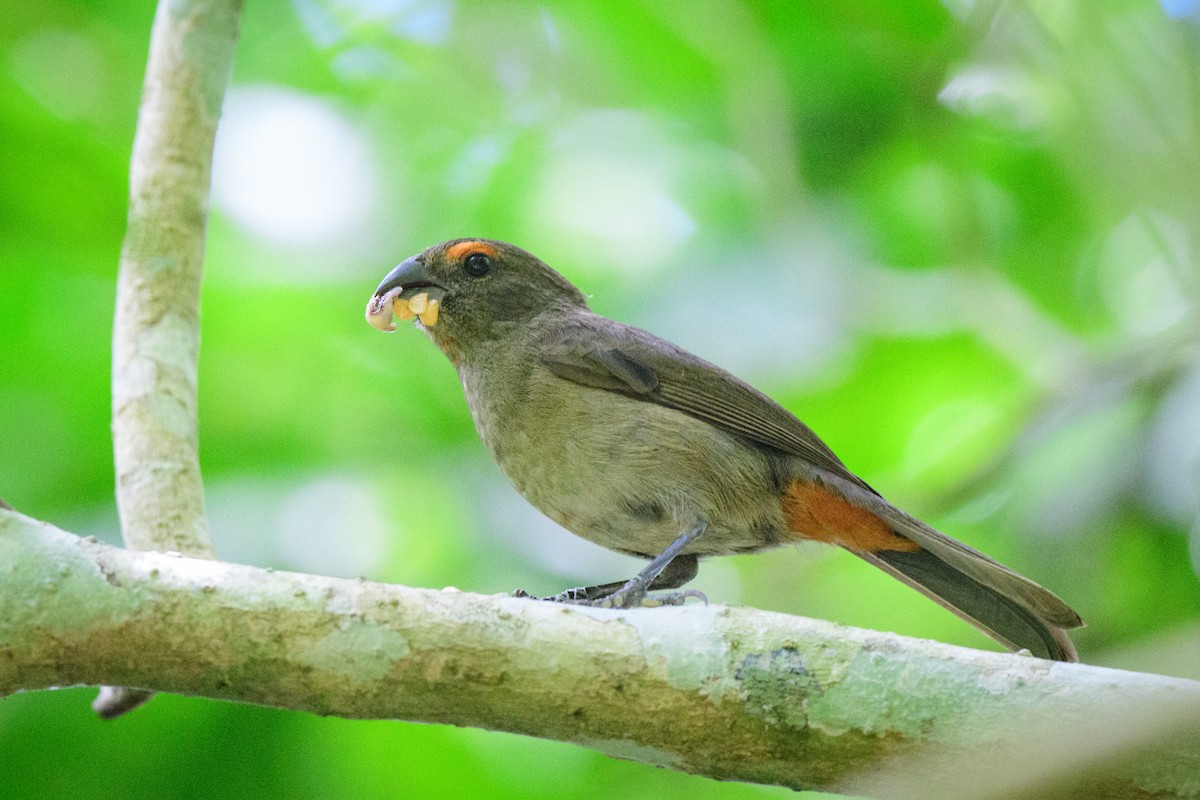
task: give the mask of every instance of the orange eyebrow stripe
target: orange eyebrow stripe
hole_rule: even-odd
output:
[[[496,257],[496,251],[492,246],[484,242],[476,240],[470,240],[457,243],[448,248],[447,253],[448,257],[452,260],[460,260],[474,252],[482,252],[492,257]]]
[[[841,546],[856,552],[871,552],[879,550],[915,551],[921,549],[917,543],[893,532],[888,524],[867,510],[851,503],[835,492],[816,483],[796,481],[787,487],[781,499],[783,512],[789,528],[798,538],[825,542]]]

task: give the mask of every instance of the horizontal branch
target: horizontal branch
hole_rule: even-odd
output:
[[[702,605],[618,611],[570,607],[502,596],[484,596],[289,573],[159,553],[126,551],[66,533],[8,510],[0,513],[0,694],[74,684],[111,684],[210,697],[354,718],[394,718],[474,726],[578,743],[620,757],[718,778],[895,797],[981,797],[980,786],[1004,796],[1200,797],[1200,684],[1177,679],[960,648],[755,610]]]

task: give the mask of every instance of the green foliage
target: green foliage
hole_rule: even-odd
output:
[[[1195,619],[1200,607],[1200,366],[1196,354],[1200,243],[1197,19],[1170,17],[1152,0],[1029,2],[586,3],[300,1],[247,5],[218,159],[202,310],[201,453],[217,550],[225,559],[477,591],[548,590],[630,574],[634,563],[575,541],[530,510],[505,484],[475,439],[451,366],[411,329],[384,337],[363,323],[362,308],[377,282],[397,260],[445,238],[472,234],[511,240],[540,255],[582,287],[598,310],[662,333],[762,386],[819,431],[853,468],[898,504],[1057,590],[1093,624],[1077,638],[1085,660],[1167,670],[1138,646]],[[51,2],[5,5],[0,92],[0,454],[0,495],[24,512],[115,541],[108,384],[111,319],[130,152],[152,5]],[[284,796],[743,797],[766,793],[612,761],[566,745],[410,724],[352,723],[164,696],[114,725],[92,720],[81,691],[15,697],[0,705],[0,759],[11,796]],[[706,564],[697,583],[717,602],[743,603],[977,646],[989,645],[953,617],[845,554],[802,548]]]

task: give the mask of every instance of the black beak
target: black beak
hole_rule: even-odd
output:
[[[418,289],[424,287],[438,286],[431,281],[425,267],[424,261],[419,255],[408,258],[398,265],[384,278],[375,291],[375,297],[380,296],[397,287],[403,287],[406,294],[408,289]]]

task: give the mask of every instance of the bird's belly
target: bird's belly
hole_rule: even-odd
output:
[[[516,488],[534,505],[569,530],[593,542],[620,551],[653,557],[697,522],[707,523],[707,531],[687,552],[710,555],[752,551],[782,543],[786,526],[766,456],[710,425],[673,410],[601,391],[584,391],[565,403],[560,398],[553,419],[566,421],[551,431],[535,414],[519,425],[496,420],[501,430],[491,432],[493,454]]]

